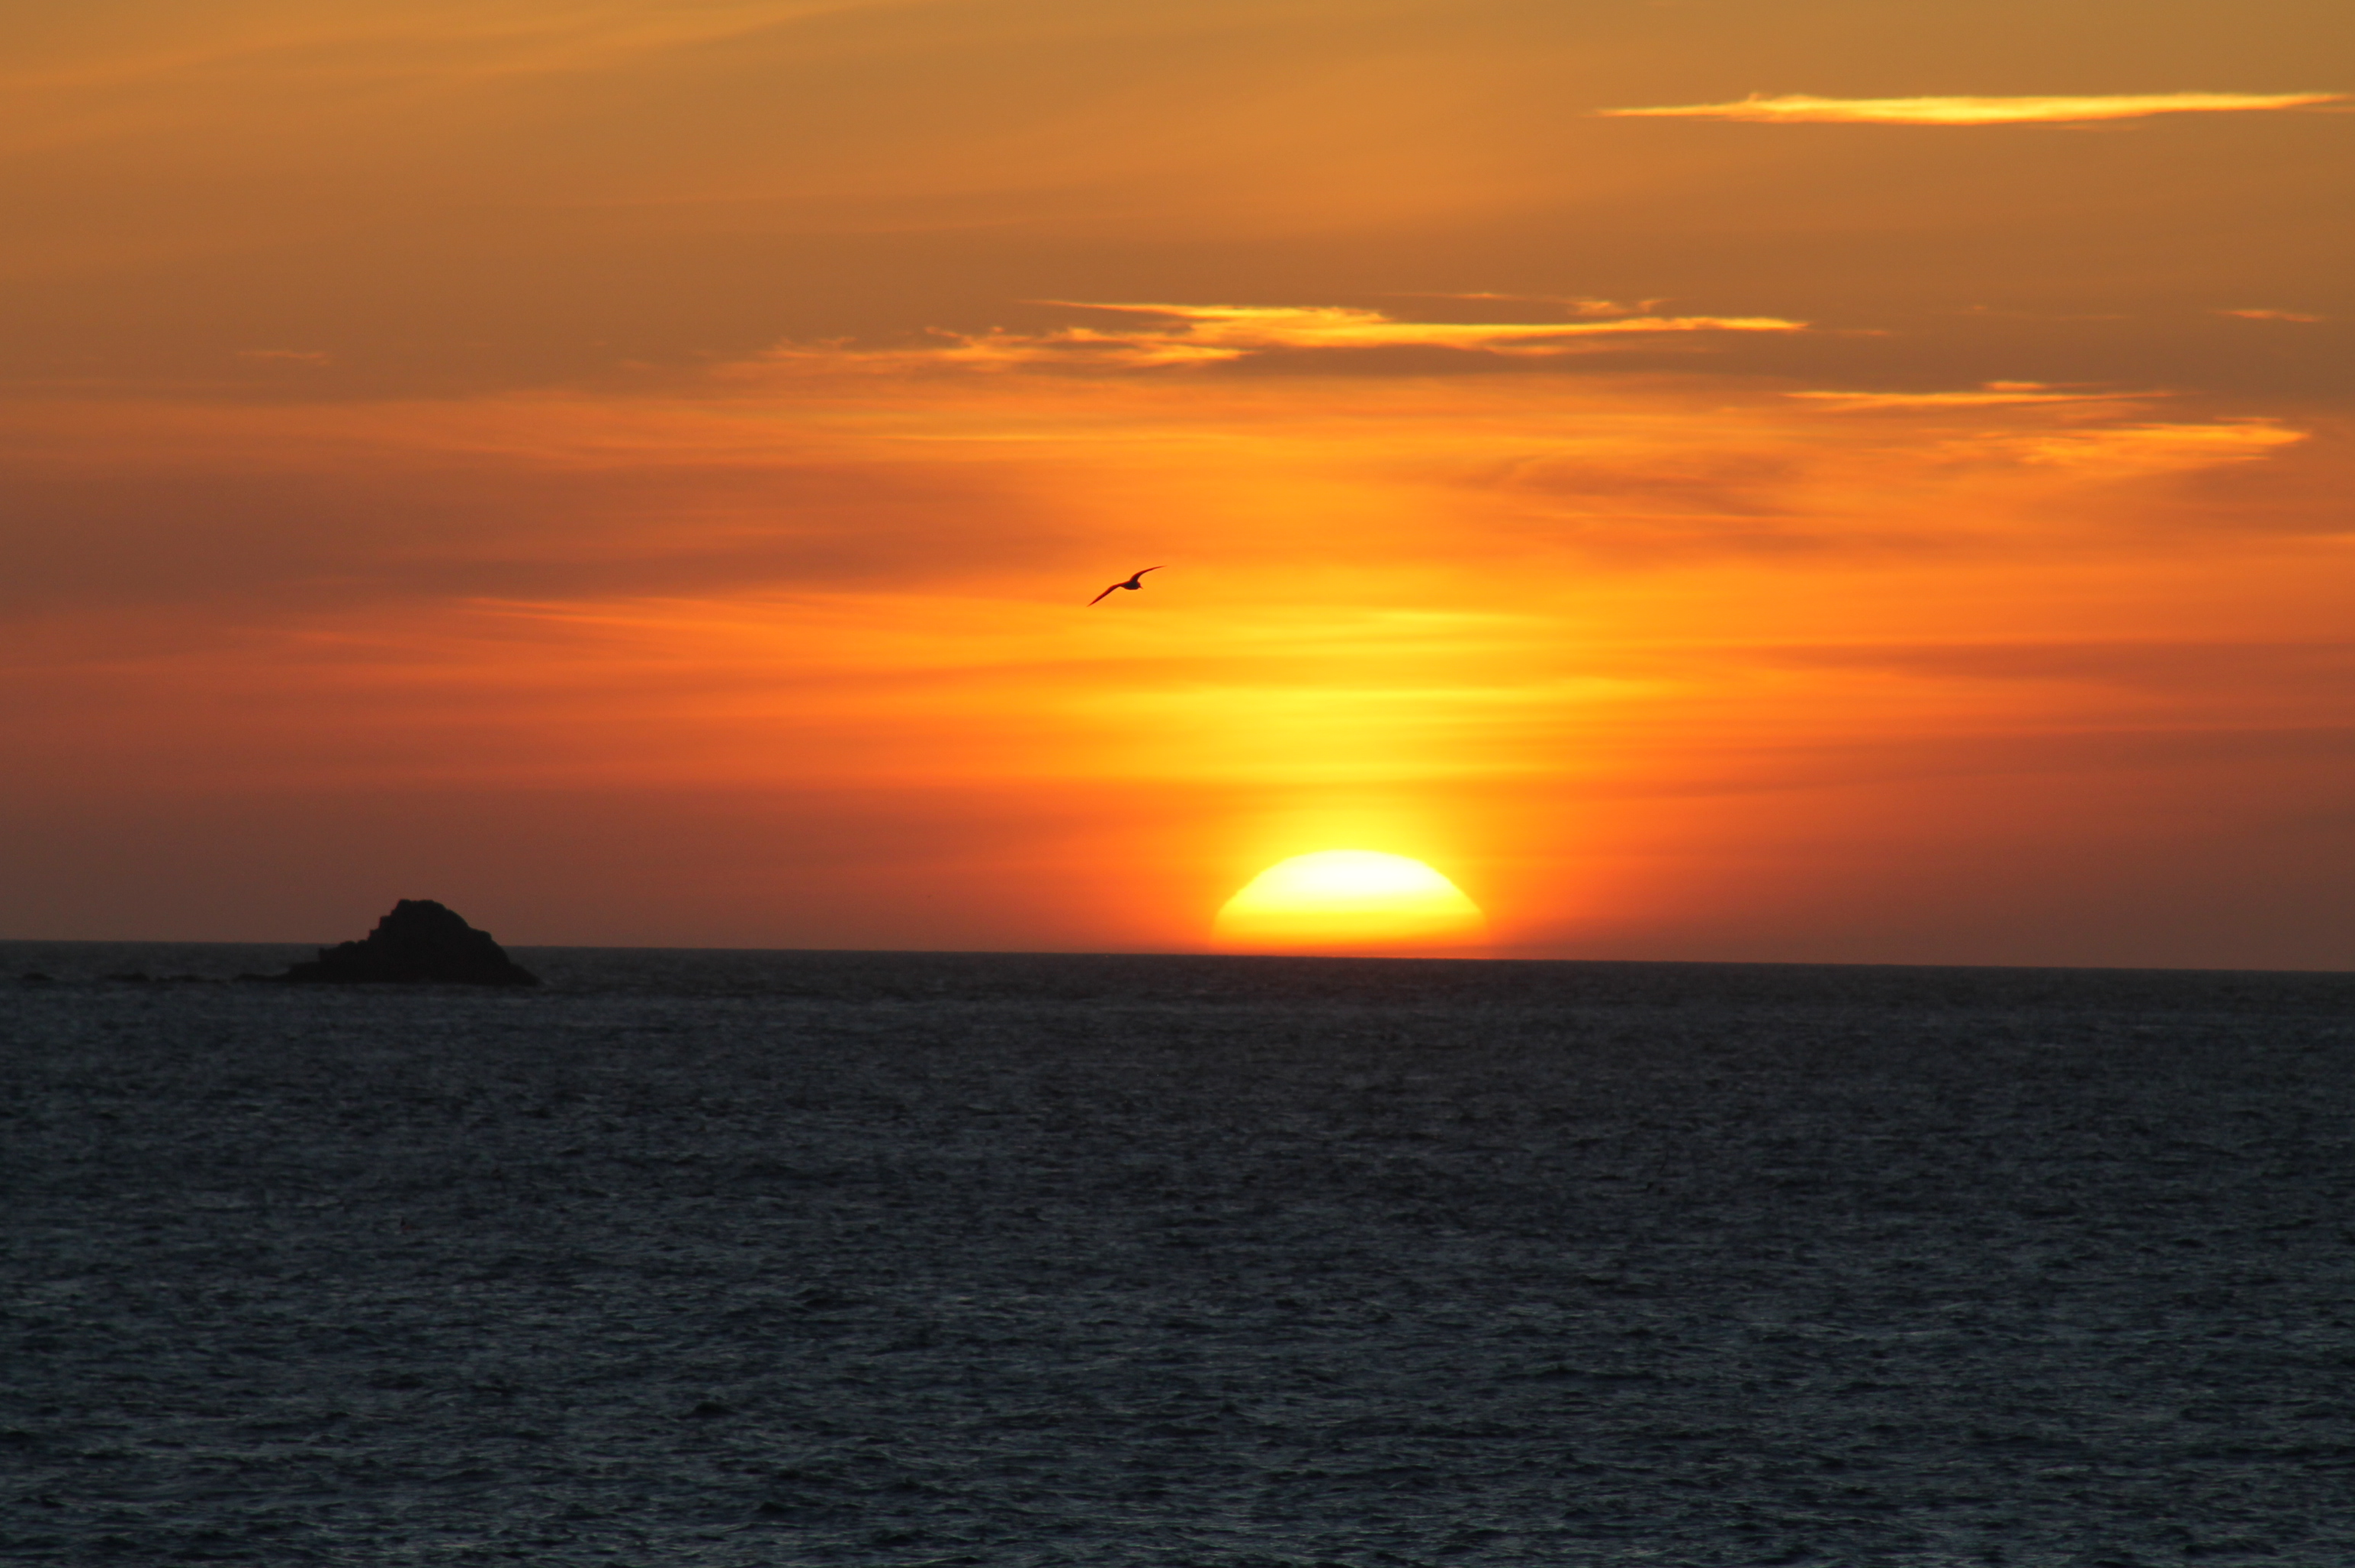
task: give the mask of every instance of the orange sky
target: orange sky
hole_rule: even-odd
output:
[[[442,898],[507,942],[1060,949],[1198,949],[1226,895],[1285,855],[1359,847],[1428,859],[1487,907],[1499,952],[1526,955],[2345,967],[2354,953],[2355,506],[2355,99],[2340,4],[1785,4],[1778,0],[900,4],[877,0],[103,0],[0,21],[0,936],[336,939],[358,933],[398,896]],[[1103,583],[1158,562],[1146,591],[1084,606]]]

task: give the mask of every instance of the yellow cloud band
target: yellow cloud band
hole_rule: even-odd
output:
[[[876,368],[911,368],[927,365],[1002,369],[1033,365],[1132,368],[1214,364],[1286,351],[1429,348],[1505,357],[1540,357],[1605,347],[1614,338],[1634,347],[1649,336],[1698,334],[1800,334],[1817,330],[1808,323],[1778,317],[1639,315],[1599,319],[1590,314],[1567,322],[1463,323],[1401,321],[1379,312],[1354,307],[1207,305],[1041,300],[1028,303],[1146,319],[1106,328],[1075,325],[1028,333],[996,329],[979,334],[936,331],[938,342],[917,347],[865,350],[843,345],[784,345],[763,356],[763,363],[859,365]]]
[[[2247,94],[2190,92],[2166,94],[2047,97],[1925,97],[1879,99],[1834,99],[1798,94],[1770,98],[1757,94],[1729,103],[1600,110],[1603,117],[1679,117],[1786,123],[1813,123],[1958,125],[2083,122],[2138,118],[2169,113],[2281,111],[2345,102],[2348,95],[2337,93]]]
[[[1808,324],[1774,317],[1678,316],[1643,315],[1550,323],[1441,323],[1396,320],[1379,312],[1348,307],[1242,306],[1044,301],[1039,303],[1147,317],[1169,323],[1114,332],[1076,327],[1028,338],[998,334],[979,357],[990,358],[1051,358],[1073,352],[1154,364],[1230,359],[1273,350],[1430,347],[1502,354],[1545,353],[1551,345],[1601,336],[1689,333],[1791,333],[1809,331]]]

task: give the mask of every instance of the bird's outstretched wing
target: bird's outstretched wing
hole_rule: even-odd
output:
[[[1089,602],[1090,607],[1100,602],[1113,592],[1122,589],[1141,590],[1141,577],[1153,571],[1163,570],[1160,565],[1138,571],[1126,579],[1110,585]]]

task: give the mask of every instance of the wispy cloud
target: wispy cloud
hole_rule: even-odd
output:
[[[1609,341],[1699,334],[1791,334],[1813,331],[1808,323],[1771,316],[1602,315],[1611,302],[1575,300],[1581,318],[1564,322],[1464,323],[1406,321],[1357,307],[1202,305],[1049,300],[1036,304],[1142,319],[1118,327],[1070,326],[1032,333],[996,330],[981,334],[939,333],[939,343],[911,349],[859,350],[844,345],[789,346],[768,356],[771,361],[820,359],[886,365],[954,364],[984,368],[1045,366],[1132,368],[1213,364],[1284,352],[1423,348],[1508,357],[1540,357],[1602,347]]]
[[[2190,112],[2237,112],[2306,109],[2348,101],[2342,93],[2253,94],[2188,92],[2093,96],[1930,97],[1876,99],[1835,99],[1795,94],[1770,98],[1756,93],[1735,102],[1599,110],[1599,116],[1715,119],[1774,123],[1821,123],[1972,126],[2015,123],[2094,122]]]
[[[1349,348],[1421,347],[1509,352],[1541,351],[1561,341],[1602,336],[1699,332],[1801,332],[1807,324],[1774,317],[1623,315],[1605,319],[1593,316],[1564,323],[1446,323],[1400,321],[1375,311],[1348,307],[1188,305],[1156,304],[1093,304],[1077,301],[1050,301],[1041,303],[1172,320],[1180,324],[1174,332],[1193,343],[1241,353],[1268,348]],[[1579,304],[1608,308],[1608,302],[1582,302]],[[1152,336],[1171,336],[1166,328]]]
[[[384,82],[398,80],[458,81],[600,69],[669,51],[734,42],[793,25],[892,7],[893,0],[725,0],[692,6],[661,8],[562,0],[414,0],[398,7],[316,7],[272,3],[211,5],[208,24],[116,28],[81,37],[60,28],[56,43],[31,42],[0,68],[0,83],[13,91],[83,90],[235,72],[248,79],[296,61],[306,71]]]
[[[1561,307],[1573,315],[1586,317],[1650,315],[1668,301],[1663,297],[1627,303],[1587,296],[1514,293],[1480,291],[1457,293],[1401,293],[1392,297],[1440,299],[1460,301],[1550,304]]]
[[[2137,400],[2169,394],[2156,392],[2072,391],[2032,381],[1990,381],[1975,389],[1930,392],[1899,392],[1838,390],[1802,390],[1785,394],[1792,398],[1822,403],[1838,410],[1909,410],[2064,403],[2113,402],[2128,398]]]
[[[2024,464],[2064,469],[2094,478],[2122,478],[2184,471],[2261,459],[2307,439],[2309,432],[2266,419],[2241,419],[2211,423],[2155,423],[2002,437],[1973,443],[1980,450],[1994,449]]]
[[[2328,319],[2323,315],[2276,309],[2254,308],[2222,309],[2214,314],[2247,320],[2307,324],[2320,323]]]

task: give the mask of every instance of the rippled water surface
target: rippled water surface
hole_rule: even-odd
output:
[[[546,990],[297,989],[205,982],[302,955],[292,950],[0,944],[0,1562],[634,1564],[2355,1564],[2355,976],[526,950]]]

